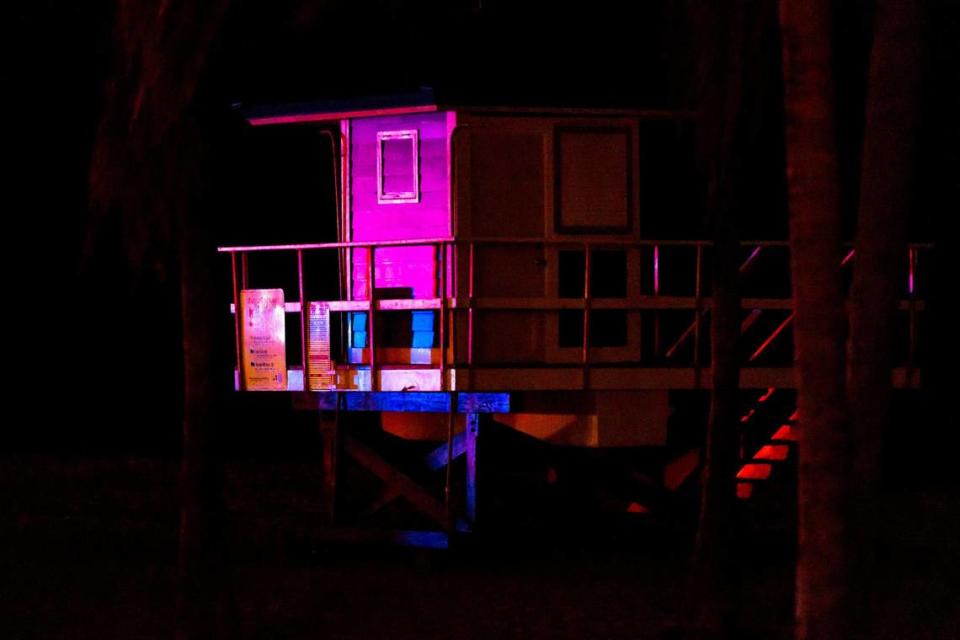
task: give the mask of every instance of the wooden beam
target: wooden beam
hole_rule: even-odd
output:
[[[424,462],[431,470],[436,471],[444,468],[447,464],[447,443],[445,441],[424,457]],[[465,433],[461,433],[454,436],[452,457],[455,459],[462,455],[466,452],[466,437]]]
[[[352,436],[344,436],[343,441],[343,451],[349,455],[357,462],[375,475],[409,501],[413,506],[443,527],[447,525],[446,511],[443,503],[432,495],[408,476],[404,474],[369,448]]]
[[[362,511],[361,517],[368,517],[376,513],[402,494],[395,485],[385,485],[378,494]]]

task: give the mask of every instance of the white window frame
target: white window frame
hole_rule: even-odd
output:
[[[420,202],[419,147],[419,130],[383,131],[377,132],[377,204],[414,203]],[[386,192],[384,188],[383,160],[385,142],[392,140],[401,140],[404,139],[412,140],[413,151],[412,160],[413,191]]]

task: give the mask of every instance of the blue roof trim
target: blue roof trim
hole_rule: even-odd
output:
[[[346,99],[329,100],[279,104],[257,105],[248,107],[240,104],[234,106],[246,119],[257,119],[304,115],[361,111],[372,111],[381,109],[427,106],[436,105],[436,97],[432,89],[423,89],[418,92]]]

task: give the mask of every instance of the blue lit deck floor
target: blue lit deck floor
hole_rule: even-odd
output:
[[[708,367],[694,367],[624,366],[600,364],[587,367],[580,366],[454,367],[446,370],[446,378],[452,382],[452,390],[467,397],[492,397],[499,394],[503,399],[517,393],[622,390],[677,390],[710,389],[712,385],[712,370]],[[742,367],[740,373],[740,389],[796,388],[795,368],[788,367]],[[403,399],[405,408],[387,408],[380,405],[384,402],[394,402],[387,397],[360,400],[361,396],[353,396],[352,403],[358,403],[356,410],[389,411],[447,411],[446,408],[416,408],[416,400]],[[438,374],[435,388],[404,391],[402,385],[396,387],[382,386],[380,391],[345,389],[310,392],[317,395],[335,397],[337,391],[345,394],[408,393],[449,393],[440,390]],[[899,389],[915,389],[921,386],[920,368],[898,367],[892,371],[892,385]],[[302,368],[289,368],[287,392],[304,392]],[[439,372],[439,368],[406,366],[386,369],[395,372]],[[425,401],[427,407],[439,407],[437,396]],[[486,410],[481,407],[475,410],[482,413],[508,413],[501,409]],[[235,370],[235,388],[239,389],[239,378]],[[332,398],[316,402],[333,403]],[[357,370],[369,370],[366,366]]]

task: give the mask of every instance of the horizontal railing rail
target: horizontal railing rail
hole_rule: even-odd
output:
[[[582,311],[582,333],[579,358],[584,388],[588,387],[595,348],[591,343],[591,312],[612,309],[627,312],[653,311],[654,361],[674,360],[683,344],[692,343],[691,359],[698,380],[702,368],[703,326],[711,307],[706,252],[713,249],[709,240],[649,240],[606,238],[463,238],[437,237],[416,239],[232,246],[218,247],[218,252],[230,255],[237,368],[241,367],[241,324],[236,312],[241,290],[249,288],[248,254],[289,252],[297,257],[297,300],[285,303],[285,311],[300,314],[301,363],[307,380],[307,334],[304,258],[305,252],[338,251],[341,256],[336,277],[341,286],[340,300],[325,301],[332,312],[365,312],[367,316],[367,347],[371,390],[378,390],[376,315],[382,312],[408,310],[435,310],[439,312],[440,381],[442,391],[452,388],[445,374],[448,365],[472,367],[478,366],[475,344],[476,313],[490,310],[535,313],[558,313],[562,311]],[[561,250],[571,249],[582,253],[582,290],[575,296],[558,294],[530,297],[500,296],[478,291],[477,280],[484,247],[530,246]],[[431,247],[434,251],[437,275],[432,296],[401,299],[378,297],[376,251],[396,247]],[[640,273],[649,274],[619,296],[597,295],[591,288],[594,253],[611,250],[640,251]],[[745,334],[764,312],[789,314],[776,320],[776,328],[750,352],[745,364],[753,364],[786,331],[793,317],[789,281],[778,283],[786,295],[744,295],[742,309],[749,312],[741,327]],[[908,315],[907,375],[909,381],[916,366],[918,317],[925,307],[918,293],[918,255],[933,248],[933,243],[910,243],[905,257],[907,282],[899,308]],[[779,256],[781,271],[789,278],[789,241],[753,240],[740,242],[745,256],[739,268],[744,279],[757,269],[756,264],[771,252]],[[693,311],[692,321],[665,349],[660,332],[661,314],[669,310]],[[458,358],[455,313],[466,313],[466,359]],[[665,274],[668,268],[684,271],[682,291],[667,291]],[[855,260],[853,249],[847,245],[841,268]],[[354,295],[354,279],[365,280],[364,293]],[[363,254],[365,266],[344,257],[348,253]],[[355,278],[352,269],[364,266],[366,278]],[[629,362],[642,361],[639,354]]]

